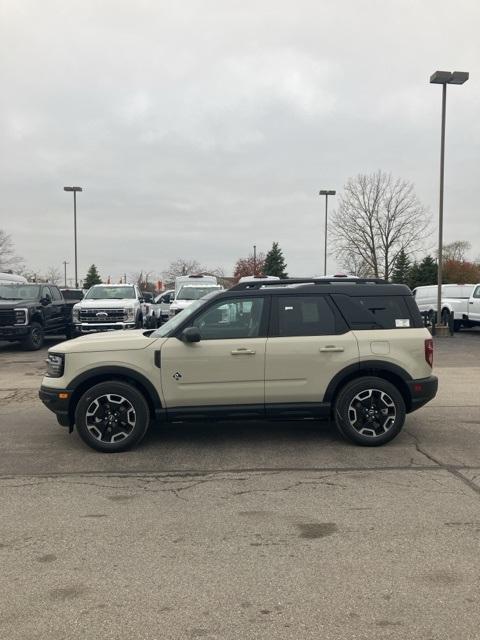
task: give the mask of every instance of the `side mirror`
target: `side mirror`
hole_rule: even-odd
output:
[[[142,297],[139,297],[139,301],[140,303],[144,303],[145,301],[146,300]]]
[[[180,338],[183,342],[188,343],[193,343],[201,341],[201,335],[199,329],[196,327],[186,327],[181,334]]]
[[[40,301],[43,306],[45,306],[49,305],[52,301],[50,296],[48,295],[47,295],[40,300]]]

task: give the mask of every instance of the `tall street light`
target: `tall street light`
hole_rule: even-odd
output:
[[[320,196],[325,195],[325,236],[324,241],[325,239],[324,256],[324,275],[327,276],[327,243],[328,221],[328,196],[332,196],[336,195],[336,190],[320,190],[319,193]]]
[[[442,273],[443,265],[443,211],[444,189],[444,166],[445,144],[446,99],[447,84],[453,84],[460,85],[465,83],[469,77],[469,73],[456,71],[452,72],[436,70],[430,78],[430,83],[442,85],[442,110],[441,133],[440,177],[439,210],[439,227],[438,250],[437,298],[437,310],[436,327],[441,326]]]
[[[78,282],[77,259],[77,235],[76,212],[76,192],[82,192],[82,187],[76,186],[65,186],[63,191],[69,192],[73,192],[74,200],[74,252],[75,274],[75,288],[78,288]]]

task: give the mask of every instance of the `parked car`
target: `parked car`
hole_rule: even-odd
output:
[[[401,432],[406,414],[421,407],[436,395],[438,381],[432,374],[433,342],[408,287],[361,279],[340,282],[321,280],[281,280],[273,282],[242,283],[193,302],[190,307],[155,331],[125,332],[62,343],[49,350],[47,375],[43,379],[39,397],[57,416],[58,422],[72,430],[75,424],[80,436],[92,448],[105,452],[122,451],[139,443],[154,418],[163,421],[223,418],[304,418],[321,417],[333,419],[340,433],[356,444],[370,446],[386,444]]]
[[[157,315],[157,306],[154,297],[152,293],[147,291],[143,291],[142,296],[144,301],[143,308],[143,326],[148,329],[153,329],[159,326]]]
[[[169,316],[170,306],[174,299],[175,295],[175,289],[171,289],[165,291],[159,295],[155,298],[156,308],[157,322],[159,326],[168,320]]]
[[[63,335],[68,338],[73,335],[72,315],[71,306],[66,303],[61,292],[57,286],[50,284],[33,284],[21,283],[0,283],[0,340],[5,340],[11,342],[18,341],[28,350],[38,350],[43,346],[45,335]]]
[[[455,331],[459,331],[463,327],[471,327],[480,325],[480,284],[442,284],[441,319],[444,324],[448,325],[453,322],[453,327]],[[438,303],[438,289],[436,285],[431,285],[427,286],[421,286],[414,289],[413,294],[417,303],[419,310],[424,313],[432,320],[436,315]]]
[[[223,287],[217,284],[217,278],[214,276],[192,275],[183,276],[177,277],[175,283],[175,297],[170,306],[169,317],[175,316],[189,306],[195,301],[210,293],[223,290]]]
[[[99,284],[91,287],[85,295],[82,301],[73,306],[73,321],[77,334],[82,334],[102,331],[141,328],[143,324],[143,318],[145,310],[144,299],[138,287],[131,284]]]

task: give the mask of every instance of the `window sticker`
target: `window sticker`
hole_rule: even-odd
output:
[[[396,328],[405,328],[410,327],[410,319],[397,319],[396,318],[395,323]]]

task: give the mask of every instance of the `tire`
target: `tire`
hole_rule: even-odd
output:
[[[30,332],[27,337],[22,340],[22,344],[25,349],[31,351],[37,350],[41,349],[44,343],[44,330],[41,324],[37,322],[32,322],[30,325]]]
[[[334,407],[335,422],[338,430],[345,438],[356,444],[364,446],[379,446],[391,441],[398,435],[404,425],[406,412],[404,399],[398,389],[391,383],[381,378],[371,376],[355,379],[341,389],[336,399]],[[360,414],[360,410],[369,411],[364,415]]]
[[[142,329],[143,327],[143,318],[141,314],[139,314],[136,319],[135,326],[134,328],[137,329]]]
[[[138,389],[128,383],[114,380],[100,383],[87,390],[80,399],[77,405],[75,413],[75,421],[79,435],[86,444],[95,450],[106,453],[112,453],[124,451],[132,448],[140,442],[148,429],[150,422],[150,414],[146,399]]]
[[[462,326],[462,322],[459,320],[454,320],[454,322],[453,326],[454,332],[458,332],[461,330]]]
[[[450,313],[448,309],[444,309],[441,314],[441,320],[443,325],[449,326],[450,320]]]

